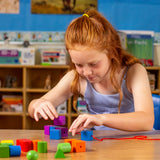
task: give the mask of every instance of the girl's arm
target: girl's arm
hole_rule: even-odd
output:
[[[146,130],[150,130],[153,128],[154,120],[154,112],[152,96],[150,88],[150,86],[147,73],[145,68],[141,65],[139,64],[135,64],[128,70],[127,81],[127,86],[133,95],[134,102],[135,112],[130,113],[118,114],[114,115],[102,116],[102,119],[104,119],[104,125],[110,126],[118,129],[130,131],[137,131]]]
[[[56,107],[62,103],[69,98],[72,94],[70,90],[71,83],[73,80],[74,76],[74,72],[72,71],[70,71],[59,81],[57,85],[43,96],[41,98],[32,100],[29,105],[28,111],[30,116],[36,120],[37,122],[41,116],[43,118],[46,120],[49,118],[53,120],[56,117],[58,117],[58,115],[56,111]]]
[[[128,71],[127,76],[127,86],[132,94],[133,94],[134,102],[135,112],[130,113],[110,114],[103,114],[93,115],[87,114],[81,115],[75,120],[71,126],[69,131],[72,132],[73,136],[77,132],[79,132],[86,128],[90,128],[96,125],[98,126],[103,125],[113,128],[121,130],[130,131],[139,131],[150,130],[153,128],[154,118],[154,113],[152,97],[147,73],[145,69],[142,65],[138,64],[134,64]]]

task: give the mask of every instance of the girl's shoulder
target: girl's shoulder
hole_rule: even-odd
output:
[[[127,82],[127,87],[130,92],[131,92],[132,88],[131,90],[132,87],[130,86],[134,86],[131,84],[135,83],[136,83],[136,84],[140,82],[144,82],[144,83],[146,82],[148,77],[147,72],[145,68],[142,64],[137,63],[131,66],[129,66],[127,73],[127,78],[126,76]]]
[[[132,74],[131,75],[134,73],[146,72],[146,71],[145,67],[141,64],[140,63],[136,63],[128,67],[128,74]]]

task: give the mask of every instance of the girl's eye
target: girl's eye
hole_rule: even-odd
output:
[[[78,67],[82,67],[82,65],[80,64],[74,64]]]
[[[96,67],[96,63],[91,63],[90,66],[94,67],[95,65]]]

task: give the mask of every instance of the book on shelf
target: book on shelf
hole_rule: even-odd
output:
[[[154,32],[152,31],[124,31],[127,35],[127,51],[136,57],[146,66],[153,66],[154,54]]]

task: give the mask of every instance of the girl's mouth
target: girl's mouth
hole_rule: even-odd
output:
[[[90,81],[92,81],[96,78],[94,77],[88,77],[86,78]]]

